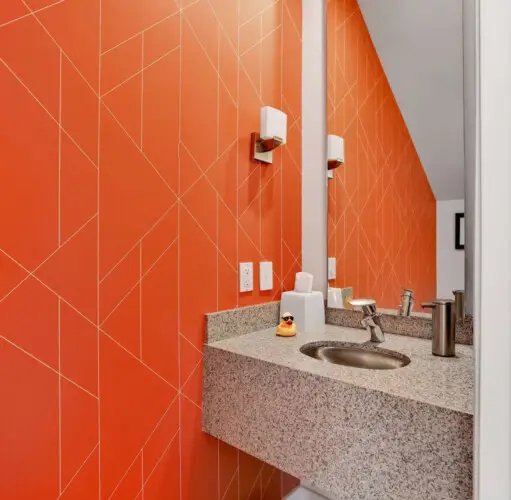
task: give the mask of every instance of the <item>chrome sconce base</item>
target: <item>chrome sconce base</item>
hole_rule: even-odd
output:
[[[259,134],[255,132],[251,134],[251,143],[252,159],[264,163],[272,163],[273,158],[272,151],[279,146],[283,144],[283,140],[279,137],[275,137],[267,139],[261,139]]]

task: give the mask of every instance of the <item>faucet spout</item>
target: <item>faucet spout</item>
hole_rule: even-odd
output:
[[[377,343],[381,343],[385,341],[384,333],[381,326],[380,319],[380,314],[375,312],[372,315],[362,318],[361,323],[366,329],[370,334],[370,338],[371,342]]]
[[[381,343],[385,341],[385,337],[380,320],[381,314],[376,311],[376,301],[373,299],[353,299],[349,302],[356,307],[361,307],[364,316],[361,322],[362,326],[370,333],[370,341],[376,343]]]

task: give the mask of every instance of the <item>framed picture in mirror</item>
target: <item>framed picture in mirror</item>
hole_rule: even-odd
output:
[[[464,219],[464,213],[455,213],[455,250],[464,250],[465,246],[465,240]]]

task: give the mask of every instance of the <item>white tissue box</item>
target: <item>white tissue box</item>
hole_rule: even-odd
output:
[[[293,290],[288,292],[283,292],[281,298],[281,309],[280,307],[281,316],[286,312],[290,312],[294,317],[294,321],[299,332],[305,332],[324,331],[325,325],[325,316],[324,297],[321,291],[314,291],[310,293],[300,293]]]
[[[311,293],[313,284],[313,275],[309,273],[305,272],[297,272],[295,278],[295,286],[294,291],[301,293]]]

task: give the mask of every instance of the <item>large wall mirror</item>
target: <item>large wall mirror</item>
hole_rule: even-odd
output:
[[[464,250],[455,242],[457,214],[464,212],[463,125],[463,76],[461,12],[445,9],[445,19],[433,18],[428,3],[406,7],[405,2],[382,2],[375,0],[327,0],[327,134],[343,138],[345,162],[328,172],[328,288],[346,289],[355,297],[370,297],[376,299],[379,308],[397,309],[404,289],[413,289],[416,311],[420,311],[420,303],[440,297],[453,299],[452,290],[464,288]],[[447,42],[441,47],[430,39],[433,27],[438,36],[445,34]],[[453,23],[459,23],[459,35],[454,35]]]

